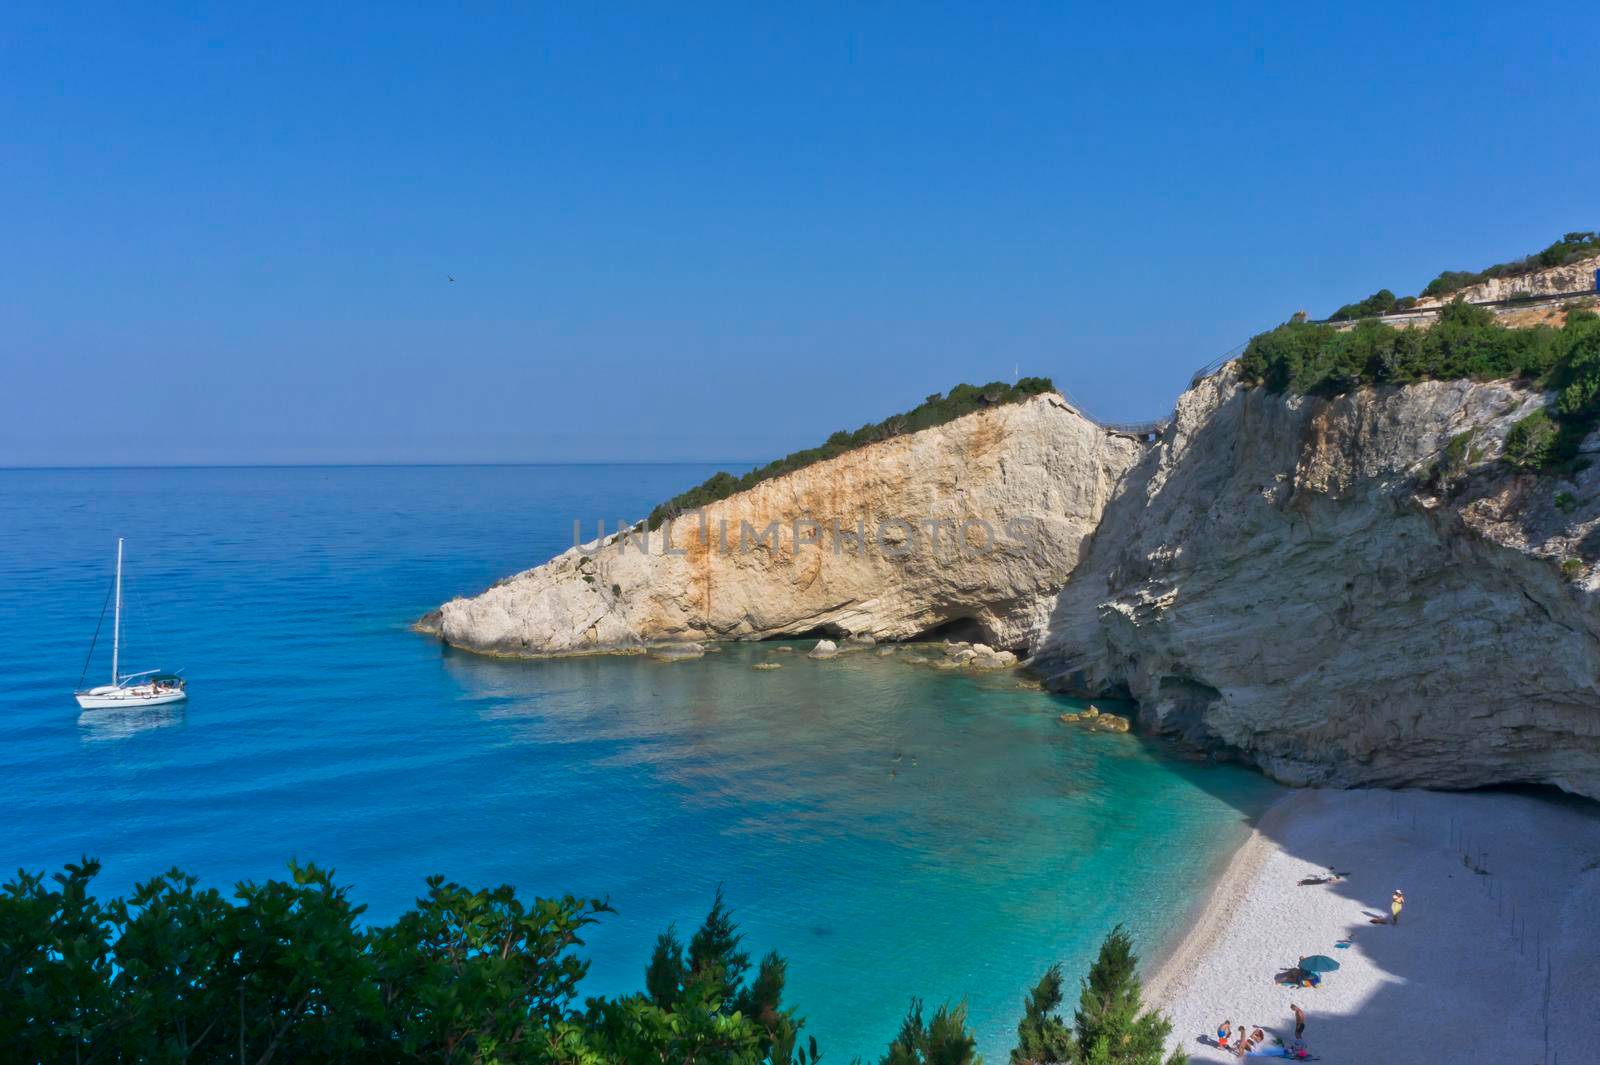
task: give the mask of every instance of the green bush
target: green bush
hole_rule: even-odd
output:
[[[651,511],[647,524],[650,530],[679,515],[714,503],[762,482],[879,441],[941,425],[969,413],[992,406],[1018,402],[1056,389],[1050,379],[1041,377],[1023,377],[1013,385],[996,381],[980,387],[960,383],[944,395],[932,394],[914,409],[864,426],[852,432],[842,430],[831,434],[823,445],[793,453],[737,477],[721,470],[703,483],[660,504]]]
[[[509,886],[475,892],[433,876],[422,899],[390,925],[361,926],[362,908],[315,865],[292,866],[290,880],[239,884],[231,901],[176,870],[137,886],[131,898],[101,905],[88,891],[99,864],[88,859],[52,879],[23,872],[0,889],[0,1040],[7,1061],[388,1062],[411,1060],[589,1065],[645,1061],[694,1061],[717,1065],[811,1065],[817,1058],[815,1043],[798,1046],[801,1023],[781,1003],[786,971],[781,957],[770,953],[747,982],[750,963],[720,894],[684,957],[669,930],[646,975],[647,992],[578,1002],[578,988],[589,967],[579,953],[586,930],[611,909],[604,901],[573,898],[520,900]]]
[[[176,869],[136,886],[132,896],[102,904],[89,891],[100,864],[88,858],[51,878],[20,871],[0,892],[0,1058],[30,1062],[344,1062],[447,1061],[549,1065],[629,1065],[640,1062],[694,1062],[700,1065],[815,1065],[821,1056],[813,1037],[801,1044],[802,1023],[783,1002],[787,964],[775,951],[754,964],[720,891],[686,945],[671,926],[658,937],[639,992],[613,997],[577,998],[590,964],[581,954],[587,930],[613,909],[604,901],[572,897],[521,900],[510,885],[476,892],[436,876],[426,879],[427,893],[391,924],[363,924],[361,907],[321,867],[290,864],[290,879],[238,884],[230,899]],[[1060,1018],[1061,970],[1053,966],[1029,998],[1014,1059],[1084,1065],[1182,1065],[1183,1053],[1161,1057],[1171,1026],[1161,1014],[1144,1011],[1131,941],[1119,926],[1108,937],[1084,980],[1072,1029]],[[928,1020],[916,999],[882,1059],[883,1065],[983,1065],[963,1006],[941,1006]]]
[[[1550,462],[1557,441],[1558,429],[1556,424],[1545,411],[1539,410],[1516,422],[1508,432],[1504,442],[1503,458],[1512,465],[1535,469],[1542,468]]]
[[[1529,420],[1507,444],[1507,460],[1521,466],[1550,466],[1572,461],[1582,437],[1600,421],[1600,316],[1581,310],[1569,311],[1563,327],[1506,328],[1488,310],[1458,302],[1443,307],[1439,321],[1430,329],[1397,329],[1369,319],[1344,332],[1325,324],[1291,322],[1251,339],[1239,361],[1242,382],[1297,394],[1337,395],[1364,384],[1405,384],[1427,379],[1524,379],[1557,392],[1551,418]],[[1445,454],[1447,467],[1461,457]]]
[[[1327,324],[1291,322],[1252,338],[1241,357],[1238,369],[1245,383],[1262,384],[1275,391],[1330,395],[1371,383],[1405,384],[1428,378],[1463,378],[1488,379],[1543,375],[1565,352],[1561,337],[1566,331],[1543,326],[1527,329],[1511,329],[1501,326],[1489,310],[1456,302],[1442,309],[1439,321],[1430,329],[1399,329],[1367,319],[1344,331]]]
[[[1391,313],[1397,309],[1399,301],[1389,289],[1383,289],[1361,302],[1344,305],[1331,316],[1329,320],[1340,321],[1373,317]]]
[[[1570,557],[1561,562],[1561,571],[1564,577],[1570,581],[1575,580],[1582,574],[1584,567],[1584,562],[1580,558]]]
[[[1562,238],[1541,251],[1517,260],[1492,266],[1480,271],[1444,271],[1426,286],[1421,295],[1425,297],[1443,297],[1467,287],[1495,278],[1522,276],[1540,270],[1561,266],[1600,254],[1600,233],[1585,231],[1565,233]],[[1410,309],[1418,299],[1411,296],[1396,298],[1390,290],[1383,289],[1364,300],[1342,306],[1329,319],[1333,321],[1345,321],[1372,317]]]
[[[1521,259],[1494,265],[1478,272],[1460,271],[1444,271],[1424,288],[1422,295],[1427,297],[1442,296],[1491,279],[1520,276],[1537,271],[1561,266],[1600,254],[1600,234],[1592,231],[1578,231],[1568,233],[1541,251]]]

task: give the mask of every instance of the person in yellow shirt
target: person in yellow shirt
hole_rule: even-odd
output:
[[[1396,889],[1393,893],[1391,903],[1391,925],[1397,925],[1399,917],[1404,904],[1404,896],[1402,890]]]

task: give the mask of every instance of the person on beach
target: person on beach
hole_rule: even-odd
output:
[[[1296,1041],[1302,1040],[1306,1022],[1305,1014],[1302,1008],[1291,1002],[1290,1007],[1295,1019],[1295,1037]]]
[[[1232,1024],[1231,1019],[1223,1021],[1217,1030],[1217,1043],[1220,1048],[1227,1049],[1232,1033]]]
[[[1393,892],[1391,904],[1391,925],[1397,925],[1398,921],[1404,902],[1404,896],[1401,890],[1397,889]]]

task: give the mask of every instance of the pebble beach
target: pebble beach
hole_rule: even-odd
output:
[[[1318,1059],[1339,1062],[1473,1062],[1544,1065],[1600,1061],[1600,953],[1600,805],[1544,793],[1509,791],[1455,793],[1373,790],[1305,790],[1284,797],[1259,819],[1179,944],[1149,975],[1145,998],[1173,1019],[1173,1043],[1198,1063],[1240,1060],[1214,1043],[1222,1020],[1268,1031],[1265,1048],[1293,1039],[1293,1002],[1306,1012],[1305,1045]],[[1340,963],[1316,988],[1280,984],[1277,974],[1319,953]],[[1398,925],[1388,923],[1390,896],[1398,888],[1407,900]],[[1301,884],[1331,871],[1344,875],[1329,883]]]

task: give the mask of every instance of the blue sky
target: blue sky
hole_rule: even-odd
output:
[[[49,4],[19,3],[0,14],[0,320],[0,464],[766,459],[908,406],[957,382],[1048,374],[1103,417],[1139,419],[1167,411],[1195,367],[1302,306],[1320,314],[1382,286],[1414,292],[1442,268],[1474,268],[1537,249],[1568,229],[1600,227],[1600,126],[1591,49],[1600,16],[1593,4],[1550,5],[1528,20],[1499,5],[1237,7],[1025,4],[591,5]]]

